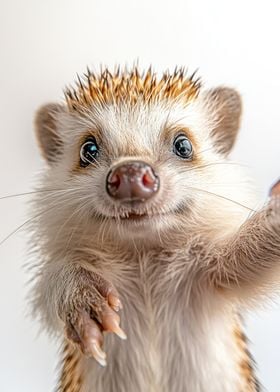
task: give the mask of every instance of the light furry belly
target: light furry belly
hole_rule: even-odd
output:
[[[195,310],[190,310],[176,315],[172,309],[167,306],[161,311],[161,319],[157,319],[155,314],[144,312],[138,307],[126,303],[122,317],[122,324],[129,338],[125,342],[118,340],[117,336],[107,335],[105,341],[105,351],[107,352],[108,364],[105,369],[100,368],[92,359],[87,362],[87,392],[227,392],[253,391],[253,389],[248,389],[241,373],[239,365],[243,355],[234,338],[234,317],[226,313],[213,311],[207,315],[205,309],[200,309],[202,317],[195,318]]]

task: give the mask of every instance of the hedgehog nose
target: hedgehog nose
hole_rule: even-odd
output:
[[[110,170],[107,177],[106,186],[107,191],[110,196],[121,201],[144,201],[152,197],[159,189],[159,179],[150,165],[144,162],[138,161],[132,161],[119,165],[118,165]]]

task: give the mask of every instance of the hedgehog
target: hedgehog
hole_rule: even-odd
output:
[[[31,249],[37,261],[32,292],[32,305],[44,328],[61,343],[61,366],[57,392],[255,392],[261,390],[243,329],[242,314],[267,299],[277,288],[280,275],[280,198],[279,183],[274,186],[271,198],[259,209],[253,182],[243,166],[231,160],[230,155],[238,134],[241,115],[241,96],[231,87],[203,89],[200,79],[180,67],[159,77],[151,68],[145,71],[118,67],[111,71],[106,68],[94,73],[89,70],[65,91],[65,101],[43,105],[36,113],[35,126],[38,142],[46,164],[40,176],[32,207],[36,214],[29,227],[32,234]]]

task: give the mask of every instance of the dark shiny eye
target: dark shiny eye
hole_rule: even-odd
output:
[[[99,148],[96,141],[94,137],[88,138],[81,147],[80,152],[80,165],[84,167],[87,166],[93,162],[95,162],[99,154]]]
[[[193,149],[192,144],[188,138],[184,135],[178,135],[175,139],[173,145],[173,150],[175,154],[182,158],[186,159],[191,160],[193,155]]]

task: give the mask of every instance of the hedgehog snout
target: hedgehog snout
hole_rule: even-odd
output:
[[[122,202],[132,201],[144,202],[154,196],[158,192],[160,183],[158,175],[155,172],[151,165],[142,161],[130,161],[114,166],[109,172],[106,179],[106,190],[109,196]]]

